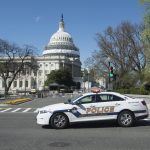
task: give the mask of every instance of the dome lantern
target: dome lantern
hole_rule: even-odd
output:
[[[59,23],[59,30],[58,31],[64,32],[64,24],[63,15],[62,13],[61,20]]]

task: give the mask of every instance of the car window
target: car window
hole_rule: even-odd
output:
[[[70,99],[69,99],[65,102],[64,103],[66,104],[71,103],[69,104],[73,104],[75,100],[84,95],[78,95],[76,96],[75,96]]]
[[[109,100],[108,95],[104,94],[105,95],[100,95],[101,101],[108,101]]]
[[[114,95],[113,96],[112,100],[115,101],[121,101],[125,99],[122,98],[118,96]]]
[[[80,102],[80,104],[91,103],[97,102],[96,101],[96,96],[94,95],[89,95],[91,96],[86,96],[79,100]]]
[[[102,100],[100,96],[101,95],[96,95],[96,102],[101,102]]]
[[[118,96],[109,94],[104,94],[100,95],[100,97],[102,102],[111,101],[120,101],[124,100],[124,99]]]

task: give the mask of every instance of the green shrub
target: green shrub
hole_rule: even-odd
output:
[[[145,90],[144,87],[138,88],[137,88],[131,87],[133,88],[125,89],[117,89],[113,90],[113,91],[124,94],[133,94],[146,95],[150,94],[150,91]]]

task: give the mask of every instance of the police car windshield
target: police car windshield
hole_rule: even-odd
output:
[[[77,95],[75,96],[74,96],[70,99],[66,100],[68,101],[64,103],[66,104],[70,103],[73,104],[75,100],[82,96],[83,95]]]

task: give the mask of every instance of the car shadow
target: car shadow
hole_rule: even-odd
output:
[[[113,128],[117,127],[122,128],[126,128],[124,127],[120,127],[117,123],[116,121],[100,121],[96,122],[90,122],[74,124],[70,125],[70,128],[75,128],[73,129],[78,128]],[[134,128],[138,127],[149,126],[150,128],[150,120],[139,120],[141,121],[136,121],[136,123],[132,126],[128,128]]]
[[[49,125],[43,125],[42,128],[45,129],[54,129]]]
[[[141,120],[137,121],[137,122],[135,126],[136,127],[149,126],[150,126],[150,120]]]
[[[65,129],[75,129],[86,128],[84,129],[89,128],[115,128],[117,127],[122,128],[124,127],[120,127],[116,122],[117,121],[112,120],[114,121],[110,120],[112,121],[108,120],[110,121],[103,121],[87,122],[83,122],[70,124],[68,128]],[[132,127],[129,128],[141,127],[145,126],[149,126],[150,128],[150,120],[139,120],[141,121],[137,121]],[[50,125],[46,125],[41,127],[44,129],[53,129]]]
[[[117,127],[117,125],[116,121],[95,121],[93,122],[85,122],[75,123],[70,125],[70,128],[108,128]]]

